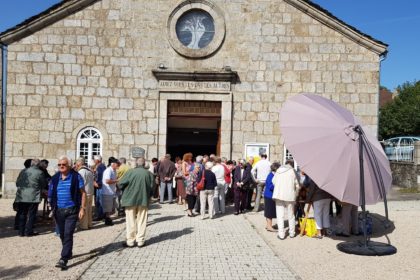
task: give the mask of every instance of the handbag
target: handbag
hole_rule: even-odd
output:
[[[300,227],[303,227],[304,225],[304,229],[301,229],[301,233],[305,232],[304,233],[306,236],[311,237],[315,236],[317,234],[316,223],[314,218],[306,218],[306,222],[304,224],[304,218],[299,218],[299,223]]]
[[[202,176],[199,182],[198,182],[196,187],[198,191],[204,190],[205,182],[205,170],[203,170]]]

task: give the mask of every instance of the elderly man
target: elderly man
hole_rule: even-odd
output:
[[[136,241],[138,247],[142,247],[144,245],[146,230],[147,219],[148,215],[149,195],[154,182],[153,181],[153,176],[149,171],[145,169],[145,159],[141,157],[137,159],[136,168],[135,168],[128,171],[118,184],[118,187],[123,190],[121,205],[125,207],[126,219],[126,247],[134,247]]]
[[[116,205],[116,185],[118,181],[116,172],[119,162],[116,158],[110,157],[108,161],[109,165],[103,174],[102,185],[102,207],[105,214],[105,225],[110,226],[114,225],[110,216],[114,212]]]
[[[254,165],[254,158],[255,157],[251,156],[249,158],[248,156],[248,161],[245,166],[245,171],[250,179],[248,183],[248,186],[244,189],[246,189],[246,199],[245,208],[248,210],[253,210],[253,208],[251,204],[253,195],[254,193],[255,183],[254,179],[251,174],[251,171]]]
[[[176,170],[175,164],[169,159],[171,159],[171,155],[170,154],[166,154],[164,158],[159,162],[158,166],[157,173],[159,177],[160,185],[160,203],[162,204],[164,201],[165,189],[167,189],[168,195],[168,203],[171,204],[173,203],[173,192],[172,188],[173,182],[173,178],[175,174]]]
[[[102,206],[102,184],[103,174],[106,168],[105,164],[102,161],[102,157],[99,155],[94,155],[94,160],[96,168],[95,167],[96,172],[95,177],[95,184],[94,182],[95,190],[95,208],[96,216],[95,221],[100,221],[104,218],[104,214]]]
[[[270,174],[271,170],[271,164],[267,159],[267,155],[263,154],[261,156],[261,160],[257,162],[251,170],[251,174],[253,177],[254,181],[256,181],[257,185],[257,187],[255,203],[253,211],[258,213],[262,194],[264,190],[266,178]]]
[[[246,168],[246,164],[245,160],[241,159],[238,162],[238,166],[235,168],[233,181],[234,191],[234,197],[235,211],[234,215],[238,215],[239,213],[243,213],[246,207],[246,201],[247,189],[249,185],[251,180],[251,176],[249,172],[247,172]]]
[[[63,270],[67,269],[67,261],[72,258],[73,240],[73,235],[76,227],[77,219],[83,219],[85,213],[86,197],[86,193],[84,189],[84,182],[80,174],[73,170],[71,160],[66,156],[59,157],[58,166],[59,171],[52,177],[50,184],[51,193],[49,193],[49,197],[54,213],[56,222],[59,229],[60,237],[62,245],[61,257],[56,266]]]
[[[213,161],[214,165],[211,170],[215,175],[217,181],[217,185],[214,189],[214,213],[212,214],[220,214],[218,213],[224,214],[225,212],[225,183],[226,185],[225,178],[225,170],[220,157],[213,157]]]
[[[119,180],[124,176],[127,171],[131,169],[131,168],[127,163],[127,161],[125,157],[121,157],[120,159],[119,157],[119,162],[117,172],[117,180]],[[122,192],[117,187],[117,204],[118,216],[123,216],[125,215],[123,207],[121,206],[121,202]]]
[[[37,159],[33,159],[31,163],[31,167],[21,171],[16,182],[17,190],[15,202],[18,203],[19,223],[19,236],[33,236],[39,234],[33,231],[33,224],[34,224],[39,204],[41,200],[41,190],[46,187],[47,182],[43,173],[39,166],[41,162]]]
[[[94,175],[92,171],[85,165],[85,158],[81,157],[77,159],[75,166],[76,171],[80,174],[84,181],[84,189],[86,193],[86,210],[83,219],[81,219],[79,227],[82,230],[86,230],[92,227],[92,210],[94,190]]]

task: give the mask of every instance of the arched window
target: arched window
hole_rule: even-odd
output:
[[[88,164],[92,160],[95,155],[102,155],[102,136],[100,132],[96,128],[92,127],[87,127],[80,131],[77,138],[77,157],[84,157]]]

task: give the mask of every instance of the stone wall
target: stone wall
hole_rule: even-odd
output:
[[[397,162],[391,161],[391,167],[393,178],[393,184],[401,187],[412,188],[420,188],[420,141],[414,142],[414,151],[413,162]]]
[[[412,163],[402,162],[391,162],[391,168],[393,179],[393,185],[405,188],[420,188],[420,165]]]
[[[222,151],[232,150],[232,157],[236,159],[243,156],[245,142],[262,142],[270,144],[270,159],[282,159],[283,147],[279,125],[279,110],[286,99],[302,92],[316,93],[338,102],[356,114],[375,135],[377,127],[379,56],[286,3],[282,1],[250,0],[226,1],[218,0],[214,1],[225,13],[226,35],[223,45],[214,55],[205,59],[187,59],[174,52],[166,37],[166,23],[169,15],[180,0],[139,1],[135,0],[103,0],[40,31],[9,46],[8,106],[6,155],[7,159],[6,188],[13,194],[14,182],[25,158],[32,157],[48,158],[54,167],[58,156],[66,154],[74,158],[76,153],[76,137],[80,130],[91,125],[100,130],[104,138],[103,156],[129,156],[129,148],[134,145],[144,147],[148,158],[161,155],[166,144],[158,134],[165,124],[164,115],[159,113],[160,92],[152,71],[161,63],[173,71],[200,71],[220,69],[227,65],[239,73],[240,83],[233,85],[227,99],[232,100],[232,108],[223,108],[226,114],[233,112],[233,118],[221,115],[226,128],[232,129],[232,137],[222,137]],[[203,93],[203,100],[212,99]],[[223,135],[231,133],[222,130]]]

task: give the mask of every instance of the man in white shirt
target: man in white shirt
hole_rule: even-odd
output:
[[[268,175],[270,174],[271,170],[271,164],[267,159],[267,155],[263,154],[261,156],[261,160],[257,162],[253,168],[252,167],[251,174],[252,176],[257,183],[257,190],[255,203],[254,207],[253,212],[258,212],[262,194],[265,186],[265,182]]]
[[[103,174],[102,187],[102,204],[103,210],[105,214],[105,224],[110,226],[114,224],[113,223],[110,217],[115,208],[116,200],[115,201],[116,195],[116,183],[118,182],[117,177],[116,171],[118,166],[118,160],[113,157],[109,157],[109,165]]]
[[[225,178],[225,171],[224,167],[221,163],[221,158],[219,157],[215,157],[214,161],[215,165],[212,167],[211,171],[215,174],[217,183],[217,187],[215,187],[213,201],[214,199],[214,210],[215,214],[220,213],[224,214],[225,212],[225,183],[226,185]]]

